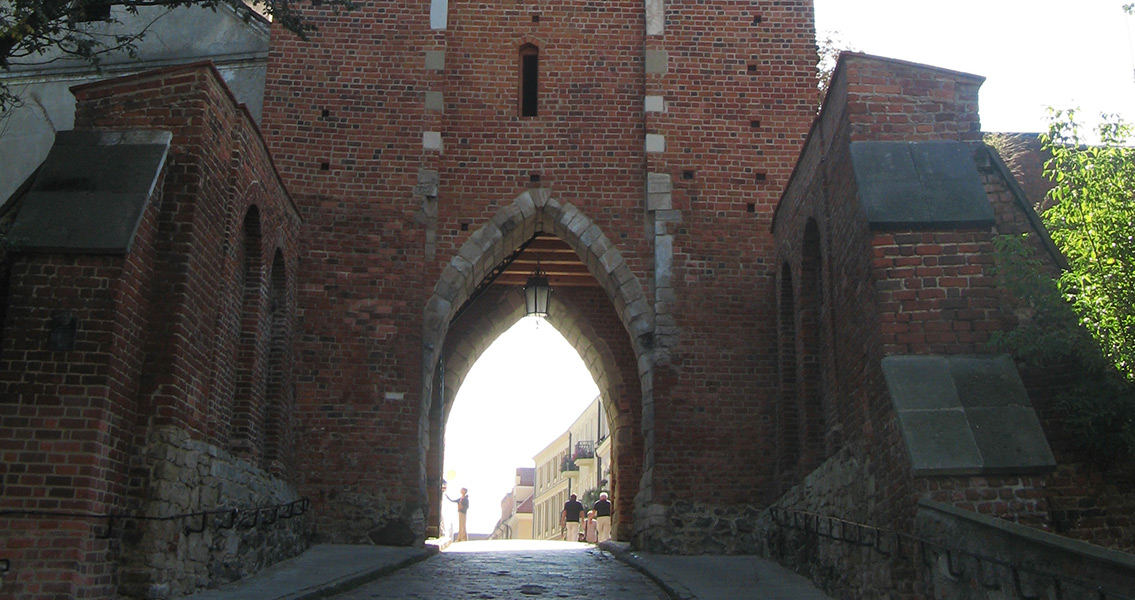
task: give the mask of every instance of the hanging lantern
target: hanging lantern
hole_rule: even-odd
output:
[[[551,290],[545,273],[538,267],[528,279],[524,287],[526,306],[526,316],[532,316],[547,317]]]

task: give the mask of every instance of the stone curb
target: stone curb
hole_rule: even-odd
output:
[[[384,564],[371,569],[364,569],[330,581],[322,582],[312,587],[279,596],[273,600],[314,600],[330,597],[354,589],[381,577],[391,574],[401,569],[429,558],[439,553],[438,547],[427,545],[422,551],[394,563]]]
[[[628,544],[610,541],[598,543],[599,548],[611,554],[617,559],[642,573],[655,583],[673,600],[698,600],[697,596],[678,581],[668,576],[660,569],[655,568],[647,559],[631,551]]]

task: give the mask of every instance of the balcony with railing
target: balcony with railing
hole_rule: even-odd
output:
[[[572,457],[576,467],[592,471],[594,470],[595,462],[595,442],[588,440],[586,441],[580,441],[575,444],[572,451]]]

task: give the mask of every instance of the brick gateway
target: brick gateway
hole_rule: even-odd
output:
[[[921,499],[1040,528],[1071,536],[1130,551],[1130,471],[1101,474],[1065,444],[1041,386],[985,346],[991,332],[1015,326],[1017,316],[992,271],[992,236],[1028,231],[1057,265],[1027,198],[980,140],[976,76],[858,54],[843,57],[822,112],[817,117],[812,2],[578,2],[548,6],[522,2],[460,4],[382,3],[341,15],[305,7],[320,28],[310,43],[275,35],[259,129],[207,64],[177,67],[79,87],[75,137],[64,136],[7,220],[21,245],[7,254],[0,390],[1,556],[10,561],[3,589],[20,597],[173,597],[246,575],[317,542],[416,545],[437,526],[444,419],[465,374],[483,350],[522,314],[516,288],[494,285],[466,304],[488,273],[536,233],[554,236],[573,249],[595,285],[559,290],[550,320],[583,355],[611,412],[616,535],[650,551],[763,552],[771,539],[758,517],[769,506],[832,513],[862,523],[912,530]],[[862,566],[851,556],[800,552],[797,566],[825,584],[864,598],[883,588],[914,598],[927,583],[917,574]],[[109,241],[38,206],[97,201],[126,233]],[[978,423],[1022,423],[1017,450],[989,445]],[[74,156],[100,156],[139,171],[128,188],[101,177],[107,163],[80,164]],[[968,452],[943,456],[930,441],[939,433],[966,441]],[[204,523],[196,518],[213,509],[240,512]],[[311,504],[302,514],[278,512],[302,498]],[[1068,515],[1090,497],[1099,513]],[[988,380],[992,395],[956,382]]]

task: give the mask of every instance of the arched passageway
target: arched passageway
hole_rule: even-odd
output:
[[[590,220],[571,205],[561,205],[542,190],[532,190],[519,197],[470,237],[442,274],[425,311],[423,339],[424,356],[422,424],[423,483],[430,508],[426,533],[437,533],[446,419],[460,386],[470,368],[499,335],[524,315],[524,301],[516,277],[526,275],[539,252],[535,247],[569,249],[580,269],[564,268],[562,273],[547,264],[555,293],[548,320],[579,353],[597,385],[607,411],[613,439],[611,486],[615,501],[615,536],[628,537],[641,474],[650,424],[642,419],[650,400],[650,340],[652,314],[640,284],[614,246]]]

